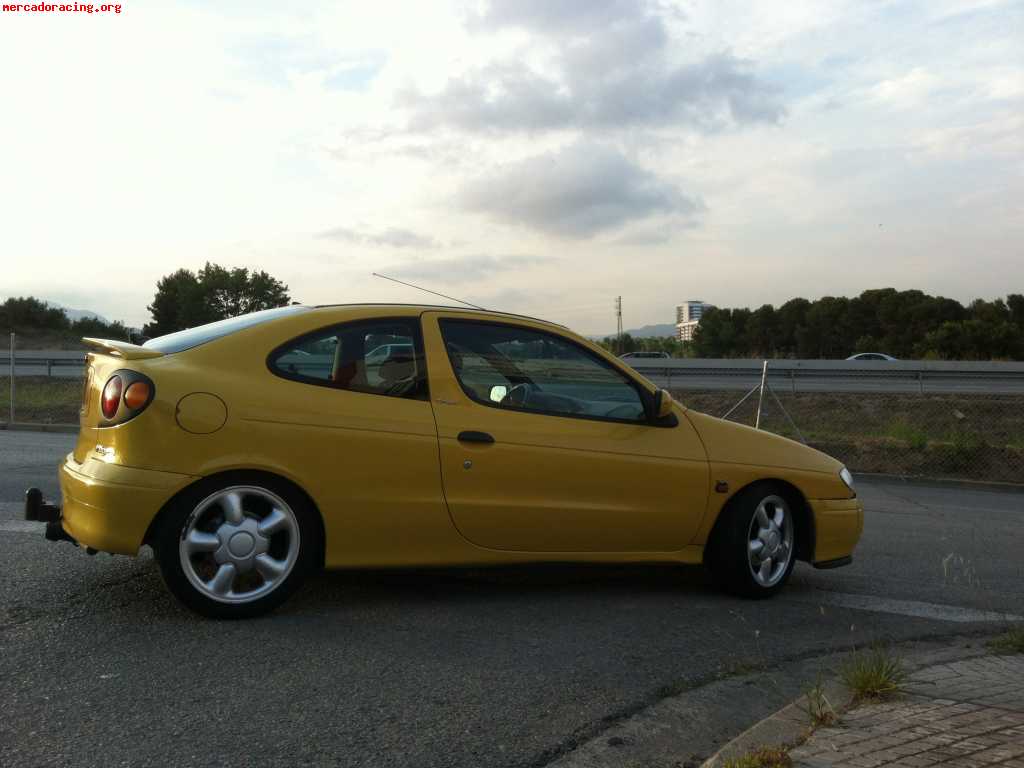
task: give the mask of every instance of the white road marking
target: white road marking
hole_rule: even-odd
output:
[[[961,623],[1019,621],[1024,617],[1006,613],[980,610],[958,606],[888,598],[869,595],[853,594],[820,590],[804,593],[784,592],[781,599],[816,605],[825,605],[869,611],[895,614],[929,619]]]

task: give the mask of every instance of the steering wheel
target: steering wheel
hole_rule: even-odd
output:
[[[509,405],[515,407],[523,407],[527,402],[534,388],[532,384],[528,383],[522,383],[512,387],[501,401],[501,405]]]

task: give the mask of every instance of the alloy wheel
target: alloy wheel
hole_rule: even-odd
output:
[[[751,573],[757,585],[767,588],[773,587],[782,580],[786,573],[793,555],[793,541],[794,535],[792,514],[787,503],[781,496],[769,495],[762,499],[755,509],[748,531],[747,555]]]
[[[184,574],[192,586],[206,597],[222,603],[243,604],[257,600],[273,591],[285,581],[294,567],[299,555],[300,537],[298,520],[290,505],[274,492],[256,486],[232,486],[217,491],[201,501],[187,518],[179,542],[179,557]]]

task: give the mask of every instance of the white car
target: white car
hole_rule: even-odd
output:
[[[891,356],[883,353],[871,352],[865,352],[863,353],[858,353],[845,359],[849,361],[897,361],[897,358]]]

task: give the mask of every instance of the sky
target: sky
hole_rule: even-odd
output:
[[[493,0],[489,2],[123,1],[121,13],[0,13],[0,296],[34,295],[141,326],[158,278],[181,267],[199,269],[206,261],[265,270],[287,283],[294,299],[308,304],[369,301],[432,302],[431,296],[370,276],[374,270],[491,308],[543,317],[589,334],[615,330],[614,299],[621,294],[625,327],[674,322],[676,303],[697,298],[722,306],[776,305],[794,296],[853,295],[874,287],[917,288],[963,301],[1024,291],[1024,0],[699,0]]]

